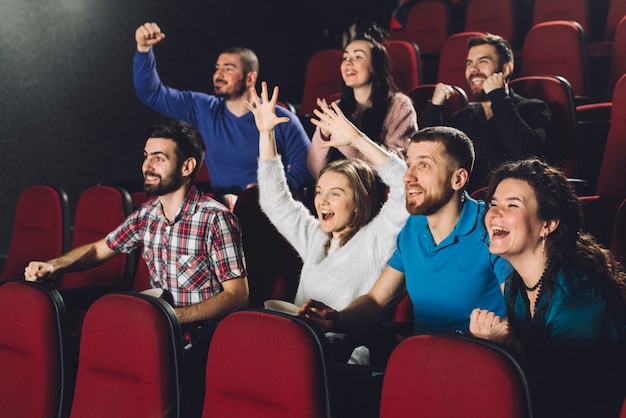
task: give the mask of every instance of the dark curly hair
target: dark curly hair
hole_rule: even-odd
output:
[[[485,202],[490,202],[497,187],[502,180],[510,178],[524,181],[533,189],[538,205],[537,217],[542,220],[559,219],[558,227],[546,238],[546,254],[554,254],[544,286],[552,281],[559,267],[565,263],[573,263],[622,293],[622,299],[626,299],[624,270],[620,263],[614,258],[609,250],[603,247],[589,234],[582,231],[582,213],[578,198],[571,183],[567,179],[562,172],[539,159],[531,158],[522,160],[507,162],[502,164],[492,172],[485,198]],[[520,280],[511,280],[513,287]]]

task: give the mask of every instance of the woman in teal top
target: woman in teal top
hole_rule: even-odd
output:
[[[534,401],[540,417],[617,417],[626,393],[626,308],[623,270],[607,250],[598,245],[591,235],[581,232],[582,217],[577,197],[568,181],[559,171],[536,159],[528,159],[504,164],[494,171],[485,201],[492,203],[485,216],[485,224],[490,238],[489,251],[507,259],[515,269],[505,283],[505,298],[508,318],[501,318],[489,311],[475,310],[470,317],[470,330],[474,335],[496,341],[515,349],[526,361],[531,382],[535,385]]]

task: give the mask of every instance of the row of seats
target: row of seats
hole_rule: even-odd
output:
[[[67,331],[63,300],[57,291],[30,282],[8,282],[0,285],[0,313],[4,319],[0,328],[0,391],[3,401],[3,415],[14,417],[113,417],[184,417],[185,393],[181,378],[181,367],[184,355],[180,326],[171,307],[161,300],[137,293],[117,292],[104,295],[92,304],[85,317],[77,365],[66,354]],[[206,388],[203,417],[331,417],[333,412],[332,380],[329,376],[329,343],[323,334],[304,319],[280,313],[261,310],[245,310],[229,315],[219,323],[210,346],[206,371]],[[485,342],[459,337],[418,336],[407,339],[392,354],[385,374],[380,417],[414,416],[436,407],[442,416],[467,416],[468,409],[483,417],[530,417],[530,393],[522,371],[508,354]]]
[[[65,350],[67,334],[63,301],[58,292],[34,283],[8,282],[0,285],[0,313],[5,320],[0,327],[0,391],[3,401],[3,414],[13,417],[128,418],[157,417],[176,418],[185,416],[186,391],[182,383],[182,363],[184,359],[180,326],[171,307],[161,300],[137,293],[117,292],[101,296],[89,309],[86,315],[77,365],[68,360]],[[330,371],[330,341],[305,319],[281,313],[261,310],[244,310],[228,315],[218,325],[209,348],[206,370],[206,387],[202,417],[334,417],[333,381]],[[459,335],[420,335],[406,338],[392,352],[384,372],[379,417],[386,418],[421,416],[438,417],[533,417],[533,386],[527,380],[522,366],[505,350],[487,341]],[[626,416],[626,401],[621,417]]]
[[[610,0],[603,16],[604,20],[601,28],[596,28],[602,33],[592,34],[592,20],[588,0],[534,0],[530,1],[512,0],[470,0],[466,3],[462,31],[478,31],[499,34],[509,41],[516,50],[523,44],[527,30],[524,26],[524,19],[521,12],[530,14],[530,26],[553,20],[570,20],[578,22],[584,31],[586,40],[589,41],[588,50],[591,55],[605,54],[611,52],[611,45],[618,22],[626,13],[626,2],[622,0]],[[449,3],[439,0],[423,0],[413,3],[408,11],[404,27],[392,27],[391,34],[394,39],[409,40],[418,44],[425,55],[438,56],[447,37],[452,34],[452,26]]]

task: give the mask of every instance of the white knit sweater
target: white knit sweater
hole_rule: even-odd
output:
[[[405,199],[403,178],[406,168],[405,162],[393,155],[382,165],[375,167],[379,176],[390,188],[389,196],[378,215],[353,236],[344,246],[326,255],[324,247],[328,237],[321,229],[318,221],[301,202],[294,200],[288,188],[280,155],[272,160],[259,160],[258,169],[258,179],[261,208],[282,235],[292,244],[303,260],[303,266],[294,304],[300,305],[310,298],[320,301],[337,310],[343,309],[358,296],[367,293],[376,281],[396,247],[396,237],[406,221],[409,215],[405,208]]]

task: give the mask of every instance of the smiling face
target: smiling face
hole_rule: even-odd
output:
[[[337,172],[327,171],[319,177],[316,187],[314,203],[321,228],[325,233],[331,233],[336,238],[340,237],[352,220],[355,213],[354,192],[346,175]]]
[[[496,188],[491,201],[491,207],[486,214],[485,223],[490,239],[490,252],[501,256],[512,262],[526,256],[534,257],[542,252],[542,234],[546,234],[546,222],[538,218],[538,202],[534,191],[528,182],[519,179],[507,178],[500,182]]]
[[[450,167],[450,163],[446,157],[444,145],[440,142],[432,141],[423,141],[415,143],[411,143],[407,149],[406,161],[408,166],[404,177],[406,200],[406,210],[413,215],[432,215],[452,200],[455,193],[452,184],[453,169]]]
[[[248,82],[249,75],[244,74],[240,55],[233,53],[224,53],[219,55],[218,59],[215,65],[215,70],[213,76],[214,92],[216,96],[221,97],[227,100],[241,97],[247,90],[250,86]]]
[[[486,78],[497,72],[504,72],[503,66],[500,63],[496,48],[495,46],[488,44],[482,44],[470,48],[468,51],[465,74],[469,92],[477,100],[485,100],[486,98],[483,87],[483,83]]]
[[[358,40],[350,43],[345,49],[340,69],[344,81],[347,86],[353,88],[357,88],[371,85],[371,75],[373,71],[372,64],[372,48],[369,42],[362,40]]]
[[[177,163],[176,150],[176,144],[173,140],[164,138],[149,138],[146,142],[144,153],[144,161],[142,166],[142,170],[144,175],[144,190],[148,195],[161,196],[176,191],[183,185],[183,179],[181,173],[181,166]]]

